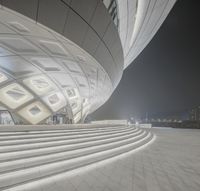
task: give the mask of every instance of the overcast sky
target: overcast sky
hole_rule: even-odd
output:
[[[137,58],[124,72],[121,82],[107,103],[96,111],[91,117],[95,119],[104,119],[127,118],[132,116],[143,117],[147,111],[151,116],[151,114],[176,112],[183,111],[196,105],[200,104],[200,20],[200,1],[178,0],[174,7],[157,33],[149,44]]]

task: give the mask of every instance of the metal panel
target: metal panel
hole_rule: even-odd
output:
[[[39,22],[51,28],[57,32],[62,33],[65,23],[67,17],[68,11],[69,8],[63,3],[61,1],[55,0],[40,0],[39,3],[38,18],[38,22]]]

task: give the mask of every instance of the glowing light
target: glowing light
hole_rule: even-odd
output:
[[[43,98],[43,99],[50,108],[55,112],[66,106],[66,102],[65,97],[61,94],[63,93],[58,92],[54,92],[56,93],[53,93]]]
[[[34,98],[33,97],[32,94],[31,94],[20,85],[16,83],[14,83],[5,87],[0,90],[0,99],[2,103],[6,105],[10,108],[14,109],[25,103],[29,101]]]
[[[1,83],[7,80],[8,78],[7,79],[6,75],[4,75],[1,71],[0,74],[0,83]]]
[[[51,112],[40,102],[35,102],[31,104],[22,109],[17,113],[29,122],[33,124],[36,124],[45,119],[51,115]]]

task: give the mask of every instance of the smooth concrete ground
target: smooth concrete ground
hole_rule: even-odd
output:
[[[76,191],[200,191],[200,130],[175,129],[153,128],[152,130],[156,135],[156,140],[151,144],[149,146],[126,157],[121,158],[105,165],[97,165],[94,168],[83,173],[76,173],[72,176],[65,179],[65,183],[59,184],[59,182],[48,185],[43,185],[43,191],[57,190]]]

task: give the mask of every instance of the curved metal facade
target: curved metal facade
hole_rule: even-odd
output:
[[[176,0],[121,0],[117,0],[119,9],[119,32],[122,43],[124,54],[124,68],[125,68],[134,61],[134,60],[148,44],[156,33],[162,24],[172,8]]]
[[[124,67],[130,64],[151,39],[155,33],[173,5],[174,0],[165,1],[157,0],[142,1],[130,0],[123,1],[97,0],[1,0],[0,13],[0,93],[1,105],[11,111],[18,122],[22,122],[27,124],[52,123],[52,116],[59,116],[62,123],[76,123],[84,120],[87,115],[101,106],[109,98],[121,79]]]
[[[1,23],[0,41],[2,53],[0,58],[1,76],[2,81],[0,90],[1,104],[7,108],[25,123],[29,123],[36,124],[45,122],[46,118],[58,114],[67,115],[71,122],[76,123],[85,118],[87,114],[95,110],[103,104],[109,97],[121,78],[123,70],[123,54],[120,39],[116,27],[102,1],[93,0],[81,1],[74,0],[72,1],[49,0],[31,1],[17,0],[7,1],[2,1],[2,6],[0,11]]]

